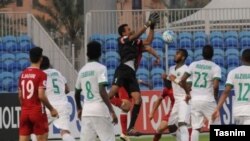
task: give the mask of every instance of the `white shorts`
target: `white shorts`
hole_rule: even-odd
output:
[[[95,141],[97,138],[97,134],[100,140],[101,141],[115,141],[115,136],[114,127],[112,123],[110,118],[104,117],[100,117],[94,116],[96,117],[89,116],[86,116],[82,117],[82,123],[81,128],[80,141]]]
[[[220,119],[219,119],[213,123],[211,123],[211,118],[214,111],[217,105],[215,101],[214,102],[204,101],[200,101],[194,100],[196,101],[191,101],[191,120],[192,128],[194,129],[198,129],[202,128],[204,124],[205,118],[207,119],[209,124],[208,126],[208,128],[210,124],[221,124]]]
[[[250,125],[250,116],[236,116],[234,118],[236,126],[237,125]]]
[[[190,104],[188,104],[183,100],[185,99],[176,99],[172,110],[169,118],[168,125],[178,125],[179,122],[184,122],[188,124],[190,123]]]
[[[70,108],[71,108],[69,103],[65,103],[67,104],[57,105],[53,105],[54,108],[58,111],[59,117],[58,119],[55,119],[55,121],[53,117],[51,117],[50,112],[46,109],[47,114],[48,118],[48,122],[52,121],[53,120],[54,120],[53,123],[53,124],[56,128],[64,130],[68,130],[69,132],[70,126]]]

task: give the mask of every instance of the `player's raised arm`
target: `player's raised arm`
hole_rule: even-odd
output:
[[[157,23],[159,23],[160,18],[158,13],[154,12],[152,13],[151,13],[148,20],[144,25],[144,27],[139,30],[139,31],[134,34],[130,36],[129,35],[129,39],[130,41],[138,38],[145,32],[147,28]]]
[[[155,64],[159,64],[160,62],[160,58],[156,51],[149,45],[145,45],[143,51],[145,51],[152,55],[156,58]]]

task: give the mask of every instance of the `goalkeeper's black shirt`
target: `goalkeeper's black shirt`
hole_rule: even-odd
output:
[[[139,39],[135,39],[131,41],[130,42],[128,36],[123,36],[118,38],[118,44],[119,48],[118,50],[120,57],[121,63],[123,64],[129,61],[134,61],[134,68],[137,69],[139,65],[142,55],[143,44],[142,40]]]

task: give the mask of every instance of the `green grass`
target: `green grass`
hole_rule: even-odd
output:
[[[131,137],[131,141],[152,141],[153,137],[154,136],[143,136],[139,137]],[[161,141],[164,141],[162,140],[167,141],[165,140],[170,141],[177,141],[174,139],[176,138],[170,135],[166,135],[168,136],[163,136],[161,139]],[[209,134],[204,134],[200,135],[200,137],[199,141],[209,141]],[[115,140],[118,141],[122,141],[119,139]]]

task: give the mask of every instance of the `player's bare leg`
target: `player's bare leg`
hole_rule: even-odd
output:
[[[75,140],[72,136],[68,130],[61,130],[61,132],[60,133],[63,141],[75,141]]]
[[[48,139],[48,133],[46,133],[42,135],[36,135],[37,139],[37,141],[47,141]]]
[[[161,137],[163,132],[168,128],[168,124],[167,121],[161,121],[160,125],[157,130],[155,135],[154,136],[153,141],[159,141]]]
[[[19,141],[29,141],[30,140],[30,136],[19,136]]]
[[[128,135],[135,136],[139,136],[142,134],[138,132],[134,129],[134,128],[137,118],[139,114],[142,100],[141,95],[139,92],[132,92],[131,95],[134,100],[134,106],[131,113],[131,118],[128,130]]]

